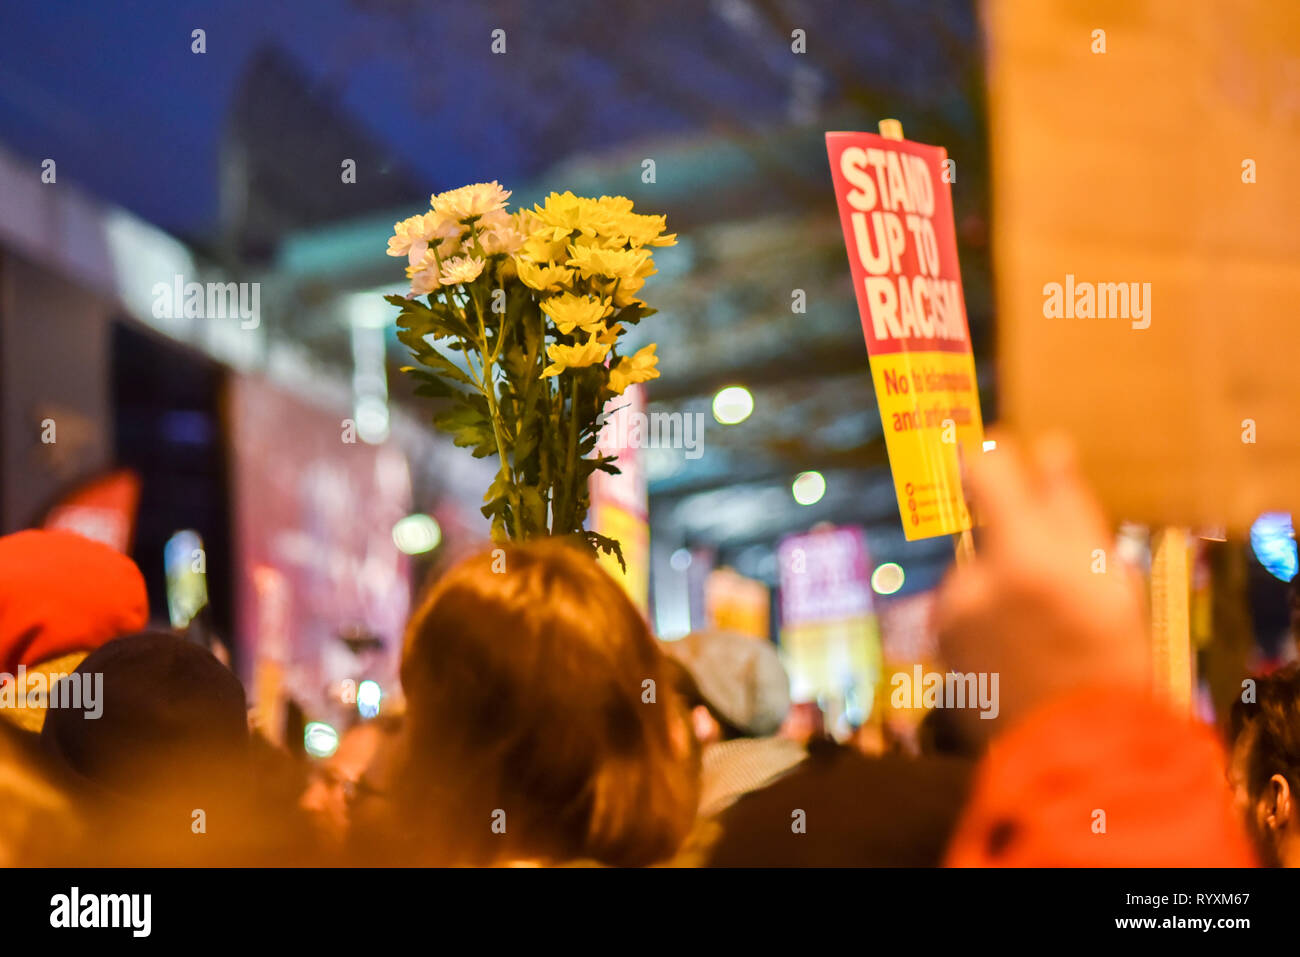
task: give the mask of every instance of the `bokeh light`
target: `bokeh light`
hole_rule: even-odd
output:
[[[722,389],[715,395],[712,408],[714,417],[720,424],[729,425],[739,424],[750,416],[754,407],[753,395],[744,386],[731,386]]]
[[[327,758],[331,756],[337,751],[339,743],[339,736],[336,730],[329,724],[322,722],[312,722],[306,725],[304,733],[304,749],[310,755],[317,758]]]
[[[887,562],[878,566],[873,572],[871,578],[871,585],[874,591],[881,595],[891,595],[900,590],[905,580],[904,569],[895,562]]]
[[[806,506],[813,505],[822,499],[826,490],[826,482],[822,474],[816,471],[808,471],[799,474],[795,479],[792,486],[792,492],[795,500],[798,504]]]
[[[1286,513],[1264,513],[1253,523],[1250,533],[1251,546],[1260,563],[1276,578],[1289,582],[1300,569],[1300,557],[1297,553],[1294,528],[1291,516]]]
[[[398,549],[407,554],[414,555],[428,552],[437,547],[441,540],[441,529],[434,517],[424,514],[412,514],[398,521],[394,526],[392,532],[393,541]]]

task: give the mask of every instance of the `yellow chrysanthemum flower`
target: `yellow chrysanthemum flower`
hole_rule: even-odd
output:
[[[430,200],[433,210],[447,218],[460,222],[496,210],[504,208],[511,194],[495,180],[489,183],[477,183],[433,195]]]
[[[622,308],[633,305],[645,305],[636,295],[645,284],[644,278],[632,277],[620,279],[611,290],[612,302],[615,307]]]
[[[570,245],[568,249],[569,257],[567,265],[576,269],[584,279],[599,276],[624,279],[643,278],[655,274],[651,253],[645,249],[605,249],[593,246]]]
[[[620,358],[610,371],[609,386],[614,393],[621,395],[629,385],[647,381],[659,377],[657,366],[658,358],[656,354],[657,345],[652,343],[637,351],[633,356]]]
[[[575,272],[564,265],[542,265],[517,256],[514,258],[520,280],[529,287],[542,292],[557,291],[572,281]]]
[[[515,211],[512,215],[516,221],[516,228],[526,235],[531,235],[543,227],[543,224],[532,210],[521,208]]]
[[[628,243],[634,248],[645,246],[661,247],[675,245],[676,241],[676,234],[665,234],[666,217],[662,215],[647,215],[628,213],[621,221],[621,226],[628,238]]]
[[[541,222],[556,229],[558,234],[577,233],[586,239],[587,244],[610,248],[618,248],[628,245],[670,245],[676,238],[661,236],[666,221],[663,216],[645,216],[634,214],[632,200],[622,196],[603,196],[598,199],[579,197],[568,191],[549,195],[544,203],[535,207],[535,214]]]
[[[583,201],[570,191],[562,193],[551,192],[543,203],[534,206],[534,214],[539,222],[547,226],[557,228],[566,234],[577,228],[583,216]]]
[[[616,218],[631,213],[634,204],[632,200],[624,196],[613,196],[603,195],[598,199],[588,201],[603,215],[609,218]]]
[[[542,230],[531,233],[520,251],[520,257],[539,263],[552,263],[561,262],[566,258],[568,242],[567,235],[557,240],[552,237],[552,229],[544,226]]]
[[[581,247],[593,247],[602,249],[621,250],[627,247],[628,241],[628,236],[618,233],[603,233],[592,230],[575,232],[570,241],[573,245]]]
[[[611,310],[608,300],[575,295],[571,293],[565,292],[557,296],[550,297],[542,302],[541,309],[553,321],[560,332],[567,335],[572,333],[574,329],[580,327],[586,332],[593,332],[603,324],[603,319]]]
[[[568,369],[583,368],[603,362],[607,356],[612,343],[602,341],[596,336],[592,336],[586,342],[571,346],[552,344],[547,346],[547,355],[552,364],[546,367],[542,373],[542,377],[556,375]]]

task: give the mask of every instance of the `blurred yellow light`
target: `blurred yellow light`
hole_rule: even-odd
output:
[[[393,541],[398,549],[407,554],[414,555],[428,552],[437,547],[441,540],[441,529],[436,520],[429,515],[421,514],[412,514],[398,521],[394,526],[392,532]]]

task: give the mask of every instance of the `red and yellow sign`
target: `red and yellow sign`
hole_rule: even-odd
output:
[[[909,540],[959,532],[971,526],[960,485],[960,460],[982,454],[983,427],[957,254],[948,171],[953,169],[943,148],[865,133],[831,132],[826,134],[832,176],[904,531]]]

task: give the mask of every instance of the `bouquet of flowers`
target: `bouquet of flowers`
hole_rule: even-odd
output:
[[[395,224],[387,254],[408,259],[409,296],[386,297],[399,308],[399,337],[418,364],[402,370],[421,381],[416,393],[441,400],[433,423],[477,457],[496,455],[501,465],[482,506],[496,541],[572,535],[623,560],[617,542],[582,528],[589,505],[588,479],[595,469],[618,473],[612,457],[592,456],[606,403],[629,386],[658,377],[654,343],[630,355],[620,355],[619,342],[626,329],[655,311],[637,297],[647,277],[654,274],[653,247],[675,244],[675,235],[665,233],[665,217],[633,213],[633,203],[625,197],[588,198],[554,192],[532,209],[506,210],[510,193],[495,182],[470,185],[431,196],[431,210]]]

